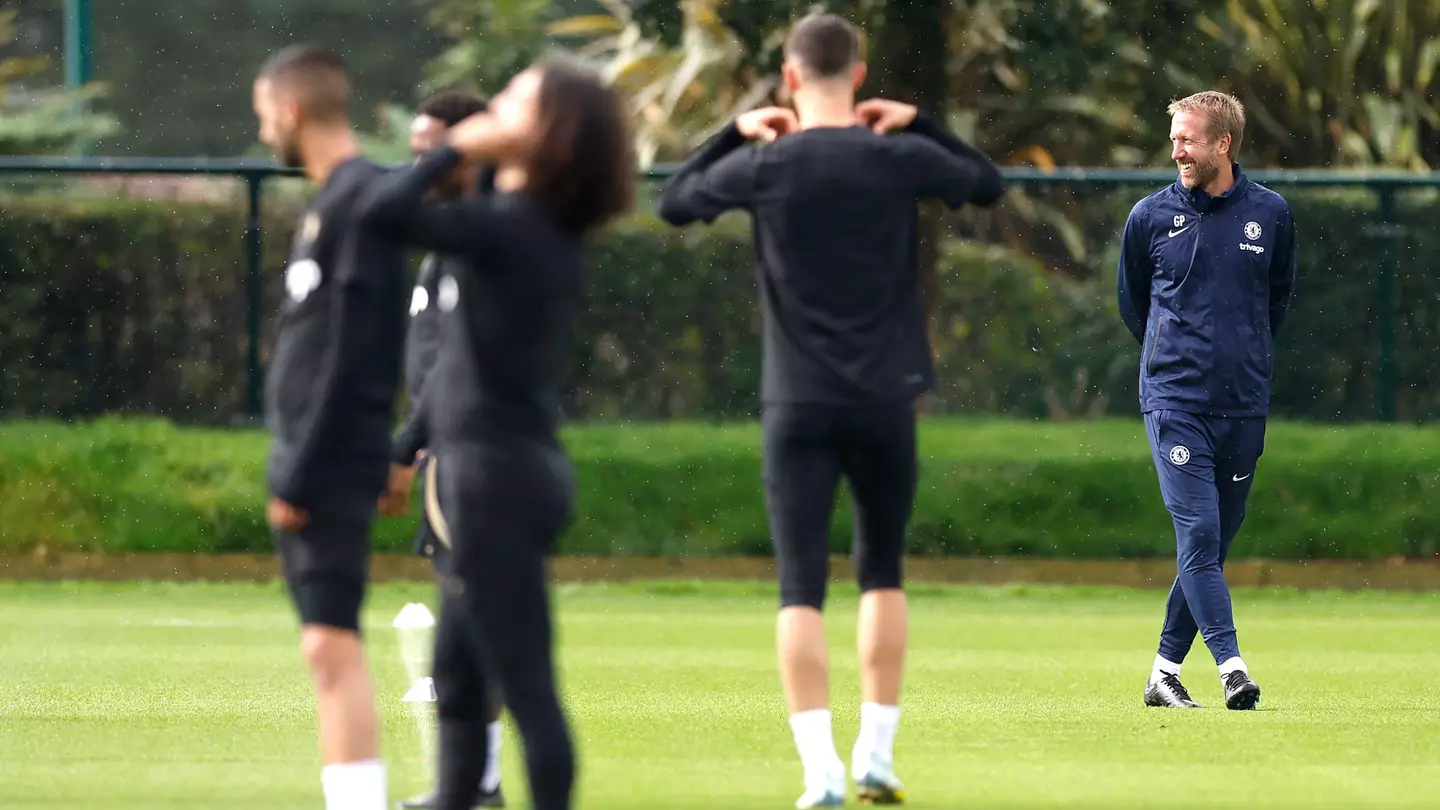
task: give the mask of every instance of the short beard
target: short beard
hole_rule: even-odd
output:
[[[1220,164],[1216,162],[1205,164],[1198,162],[1193,163],[1194,171],[1191,180],[1187,183],[1182,173],[1181,181],[1186,187],[1191,189],[1198,188],[1202,189],[1210,184],[1219,174]]]
[[[283,164],[289,168],[303,168],[304,164],[304,160],[297,147],[290,145],[280,155]]]

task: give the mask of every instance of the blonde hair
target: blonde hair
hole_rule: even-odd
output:
[[[1167,112],[1170,116],[1183,112],[1204,114],[1208,122],[1207,136],[1213,139],[1229,135],[1231,140],[1227,156],[1233,160],[1238,153],[1243,139],[1245,120],[1244,108],[1241,102],[1232,95],[1216,91],[1203,91],[1172,102],[1168,105]]]

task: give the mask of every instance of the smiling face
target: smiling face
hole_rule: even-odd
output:
[[[1230,136],[1217,134],[1204,113],[1197,111],[1181,111],[1173,114],[1170,135],[1172,146],[1172,159],[1176,162],[1182,184],[1188,189],[1204,188],[1218,176],[1224,162],[1229,160],[1228,153],[1231,141]]]

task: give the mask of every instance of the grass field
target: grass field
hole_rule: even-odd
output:
[[[1248,591],[1236,595],[1243,650],[1265,692],[1261,712],[1147,710],[1139,703],[1164,595],[1156,592],[1054,588],[931,588],[914,590],[913,650],[896,762],[916,808],[1435,807],[1440,796],[1440,707],[1434,685],[1440,666],[1440,595]],[[291,614],[278,585],[0,584],[0,805],[10,810],[76,808],[316,808],[321,806],[309,687],[298,657]],[[653,583],[569,588],[560,594],[564,680],[581,755],[580,808],[787,808],[799,792],[799,777],[771,658],[774,589],[762,585]],[[391,619],[405,602],[431,599],[428,586],[381,587],[369,601],[366,623],[381,692],[393,798],[424,788],[416,723],[400,700],[406,685]],[[854,592],[840,588],[830,610],[838,741],[846,758],[859,718],[853,647]],[[1187,666],[1187,682],[1200,702],[1219,706],[1219,681],[1207,656],[1197,650]],[[511,807],[526,806],[514,737],[504,749]]]

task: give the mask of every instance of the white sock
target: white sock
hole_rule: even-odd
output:
[[[843,784],[845,769],[834,745],[830,709],[817,709],[793,714],[790,718],[790,723],[804,772],[806,790],[822,790],[837,780]]]
[[[898,706],[866,702],[861,705],[861,727],[852,755],[852,767],[854,775],[858,778],[864,775],[874,762],[889,767],[893,764],[893,744],[898,725],[900,710]]]
[[[1237,670],[1248,672],[1248,668],[1239,656],[1234,656],[1219,664],[1219,674],[1222,679],[1232,672]]]
[[[497,790],[501,780],[500,761],[500,753],[503,737],[503,730],[501,724],[498,720],[487,725],[487,747],[488,751],[485,771],[482,779],[481,790],[488,793]]]
[[[1175,675],[1177,678],[1180,674],[1182,665],[1180,663],[1172,662],[1157,654],[1152,669],[1149,682],[1153,683],[1161,679],[1166,673]]]
[[[371,759],[346,763],[326,765],[322,770],[322,786],[327,810],[389,810],[386,788],[386,775],[383,763],[376,759]]]

